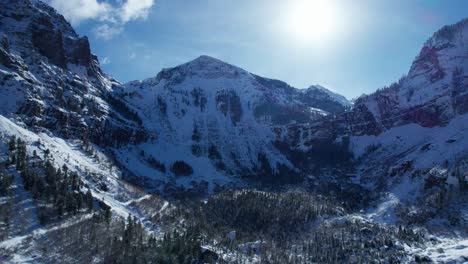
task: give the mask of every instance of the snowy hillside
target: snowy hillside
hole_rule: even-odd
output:
[[[103,203],[109,207],[113,214],[118,218],[124,219],[131,215],[136,216],[146,229],[153,234],[161,233],[160,227],[151,223],[154,217],[158,218],[163,211],[170,208],[169,204],[155,196],[149,195],[134,187],[120,180],[120,173],[118,169],[113,167],[112,162],[97,147],[91,146],[84,148],[81,141],[68,141],[46,133],[34,133],[15,124],[5,117],[0,115],[0,140],[7,143],[12,136],[18,138],[25,142],[27,149],[27,155],[32,156],[35,164],[48,160],[57,168],[68,168],[69,172],[76,172],[82,182],[90,191],[96,203]],[[91,212],[82,213],[78,216],[64,218],[62,222],[58,223],[43,224],[43,216],[38,211],[39,204],[36,197],[31,196],[31,193],[25,190],[21,172],[15,170],[15,166],[8,168],[15,177],[13,201],[9,201],[8,196],[0,198],[0,206],[2,214],[10,210],[8,206],[11,202],[15,207],[8,233],[9,237],[1,236],[0,250],[5,253],[12,254],[10,261],[14,262],[33,261],[45,261],[37,257],[43,238],[56,231],[71,229],[73,226],[83,224],[95,217],[95,213]],[[8,146],[3,142],[0,146],[1,157],[8,156]],[[146,200],[151,200],[151,206],[145,205]]]

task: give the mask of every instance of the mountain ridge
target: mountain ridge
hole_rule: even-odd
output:
[[[162,69],[155,77],[151,77],[141,80],[136,80],[127,82],[126,85],[136,84],[146,82],[156,82],[172,72],[177,71],[184,71],[180,74],[192,75],[207,74],[223,74],[223,73],[232,78],[238,77],[238,75],[250,75],[257,79],[261,79],[265,83],[267,82],[276,83],[280,86],[298,91],[302,91],[307,94],[307,91],[314,90],[321,94],[322,97],[326,98],[328,94],[328,99],[335,101],[344,107],[348,107],[352,104],[343,96],[331,91],[324,87],[319,85],[313,85],[305,89],[295,88],[283,81],[260,76],[234,65],[211,56],[205,55],[201,55],[194,59],[176,66]]]

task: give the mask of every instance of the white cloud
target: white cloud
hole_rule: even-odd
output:
[[[102,65],[105,65],[110,63],[110,59],[108,57],[104,57],[101,62]]]
[[[123,30],[123,27],[119,25],[115,25],[103,24],[94,28],[93,32],[96,38],[105,40],[109,40],[120,34]]]
[[[101,24],[95,28],[94,32],[96,37],[108,40],[114,37],[122,32],[124,25],[128,22],[135,20],[145,20],[148,16],[150,9],[154,4],[154,0],[135,0],[117,1],[117,5],[112,5],[106,2],[95,0],[48,0],[48,3],[56,9],[60,13],[66,17],[71,23],[76,25],[85,20],[96,20],[107,24]]]
[[[127,0],[123,5],[120,11],[120,16],[122,21],[125,23],[132,20],[141,19],[146,19],[148,15],[150,9],[153,5],[154,4],[154,0]]]
[[[49,4],[59,11],[63,15],[73,24],[77,24],[85,20],[91,19],[106,20],[111,18],[110,15],[113,11],[114,8],[109,4],[95,0],[49,0]]]

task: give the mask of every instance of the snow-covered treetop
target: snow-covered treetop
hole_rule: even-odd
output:
[[[466,42],[468,39],[468,18],[466,18],[454,24],[445,26],[441,28],[441,29],[434,33],[433,37],[429,39],[426,43],[426,45],[433,45],[437,43],[444,42],[452,42],[458,39]]]

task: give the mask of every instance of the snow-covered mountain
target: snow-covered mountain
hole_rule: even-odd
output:
[[[349,105],[346,99],[331,92],[322,87],[305,90],[296,89],[281,81],[264,78],[250,73],[242,69],[208,56],[202,56],[190,62],[176,67],[162,70],[156,77],[141,81],[130,82],[116,92],[122,98],[137,110],[147,131],[154,137],[143,144],[118,152],[116,156],[121,162],[130,164],[129,168],[136,175],[140,175],[163,182],[176,181],[186,185],[193,181],[216,182],[220,184],[245,178],[273,181],[281,180],[291,182],[297,181],[301,172],[280,152],[274,144],[275,138],[271,128],[288,124],[308,123],[331,113],[342,113]],[[175,171],[174,164],[178,161],[183,162],[194,170],[183,177]],[[154,161],[161,167],[155,169]]]

